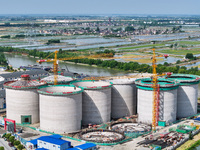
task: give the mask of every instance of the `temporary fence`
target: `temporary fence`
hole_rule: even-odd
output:
[[[17,140],[18,139],[25,147],[27,141],[28,140],[26,140],[22,138],[18,135],[17,134],[13,134]]]

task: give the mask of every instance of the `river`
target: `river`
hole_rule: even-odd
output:
[[[65,68],[66,70],[66,64],[69,71],[74,72],[81,74],[82,73],[90,75],[99,76],[111,76],[124,75],[128,73],[124,71],[122,71],[111,69],[96,67],[85,65],[80,65],[76,64],[66,63],[61,62],[60,64],[59,62],[59,67],[61,68]],[[10,65],[11,65],[15,68],[19,68],[21,66],[28,65],[32,65],[36,64],[36,58],[33,58],[25,56],[9,54],[5,54],[6,57]],[[52,66],[52,63],[44,63],[41,65],[46,66]],[[200,85],[199,83],[199,88],[198,97],[200,97]]]
[[[111,69],[96,67],[91,66],[87,65],[82,65],[67,63],[60,62],[59,65],[60,68],[65,68],[66,70],[66,65],[69,70],[69,71],[79,73],[81,74],[82,73],[90,75],[101,76],[106,76],[123,75],[127,73],[128,72],[122,71]],[[37,64],[36,61],[38,59],[25,56],[9,54],[5,54],[6,57],[10,65],[11,65],[15,68],[19,68],[20,66],[31,65]],[[52,66],[53,63],[44,63],[41,65],[46,66]]]

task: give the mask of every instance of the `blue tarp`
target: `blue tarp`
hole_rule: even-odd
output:
[[[200,117],[196,118],[193,120],[197,121],[200,121]]]

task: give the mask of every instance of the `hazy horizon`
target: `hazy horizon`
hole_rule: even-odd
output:
[[[111,0],[103,0],[99,1],[91,0],[76,0],[72,1],[68,0],[59,0],[55,1],[49,0],[18,0],[20,1],[12,0],[1,1],[0,10],[0,15],[49,15],[47,14],[54,15],[118,15],[175,15],[200,15],[200,10],[199,8],[200,4],[200,0],[190,0],[192,1],[184,0],[145,0],[125,0],[121,1]]]

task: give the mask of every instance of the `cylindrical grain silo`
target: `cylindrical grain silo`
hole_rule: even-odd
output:
[[[83,81],[76,81],[72,84],[78,87],[82,87],[84,89],[83,94],[83,105],[82,110],[83,108],[82,115],[82,121],[83,125],[94,124],[99,124],[109,122],[111,118],[111,84],[108,82],[98,81],[94,81],[87,80]]]
[[[126,79],[118,79],[108,80],[113,83],[112,87],[111,102],[111,117],[115,119],[121,118],[127,116],[135,115],[136,113],[136,100],[137,102],[136,93],[136,89],[135,82],[133,79],[129,79],[125,78]]]
[[[192,75],[186,74],[173,74],[169,76],[165,76],[169,79],[171,79],[176,80],[180,82],[180,85],[178,89],[177,107],[177,118],[189,117],[190,116],[195,115],[197,112],[197,108],[198,90],[199,76]]]
[[[6,89],[6,115],[8,119],[11,119],[16,121],[17,123],[28,124],[38,123],[39,121],[39,96],[37,92],[37,89],[38,87],[46,84],[46,82],[42,82],[35,80],[30,80],[30,79],[29,75],[22,75],[21,78],[21,80],[15,81],[6,82],[4,85],[4,86]]]
[[[64,85],[68,84],[72,81],[75,80],[71,77],[59,75],[58,75],[53,75],[46,77],[40,80],[43,81],[47,82],[48,85],[53,85],[54,84],[55,76],[56,76],[57,84],[64,84]]]
[[[58,133],[68,133],[77,131],[81,129],[82,111],[82,92],[83,90],[72,85],[50,85],[48,86],[44,86],[39,88],[38,91],[40,95],[39,97],[40,99],[40,129],[48,131]]]
[[[4,81],[5,81],[3,77],[0,76],[0,108],[4,108],[5,104],[5,98],[4,100],[5,96],[5,91],[3,87]]]
[[[177,89],[179,85],[179,83],[173,80],[160,78],[158,79],[159,91],[158,89],[159,100],[159,120],[162,121],[166,121],[166,123],[170,123],[176,120],[177,104]],[[138,121],[144,123],[150,124],[152,123],[153,97],[153,91],[152,84],[153,86],[152,79],[150,78],[145,78],[143,79],[137,79],[135,82],[136,85],[138,89],[136,90],[138,91],[137,96],[137,101]]]

